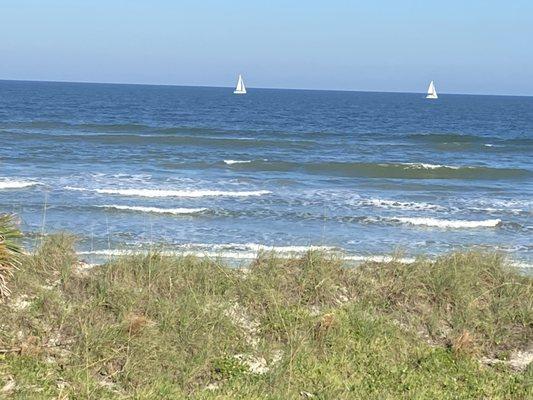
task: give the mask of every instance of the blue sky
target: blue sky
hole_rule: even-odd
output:
[[[242,71],[249,87],[303,88],[387,91],[424,91],[432,78],[441,92],[495,94],[533,94],[533,0],[494,1],[490,0],[437,1],[433,0],[315,1],[249,1],[90,0],[0,0],[0,79],[15,79],[225,86],[233,85],[237,74]]]

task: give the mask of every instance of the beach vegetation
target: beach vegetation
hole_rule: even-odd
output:
[[[21,253],[21,248],[18,242],[18,240],[22,235],[17,226],[13,215],[7,214],[0,214],[0,299],[9,296],[10,292],[8,282],[19,263],[19,257]]]
[[[48,236],[34,253],[23,255],[10,283],[11,297],[0,304],[0,397],[19,399],[78,398],[93,399],[216,399],[338,399],[455,398],[528,399],[532,393],[533,368],[530,364],[533,330],[533,279],[510,266],[500,254],[470,252],[449,254],[432,260],[421,258],[409,265],[396,258],[389,262],[368,262],[356,267],[347,267],[339,256],[312,251],[300,257],[285,259],[272,252],[263,252],[245,268],[229,267],[223,260],[188,256],[168,256],[159,251],[121,256],[102,265],[89,265],[76,258],[74,237],[61,234]]]

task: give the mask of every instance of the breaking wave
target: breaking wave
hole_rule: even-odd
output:
[[[227,160],[223,160],[224,163],[228,165],[241,164],[247,163],[251,163],[251,160],[233,160],[229,159]]]
[[[402,223],[418,226],[422,226],[444,228],[452,228],[456,229],[463,228],[478,228],[487,227],[492,228],[501,225],[502,221],[499,219],[491,219],[474,221],[468,220],[450,220],[419,217],[398,217],[389,219],[394,222],[398,221]]]
[[[0,182],[0,190],[5,189],[20,189],[38,185],[39,183],[34,181],[20,180],[13,180],[1,179]]]
[[[456,166],[422,163],[375,163],[353,162],[337,162],[333,161],[325,162],[303,163],[288,161],[265,161],[259,160],[233,165],[233,167],[240,170],[253,171],[298,172],[313,174],[349,177],[382,178],[405,179],[470,179],[491,180],[525,178],[533,176],[533,172],[525,169],[513,168],[498,168],[483,166]]]
[[[178,249],[178,250],[159,251],[158,254],[169,256],[190,256],[214,258],[222,258],[236,260],[251,260],[256,259],[258,255],[258,251],[202,250],[194,250]],[[396,262],[408,264],[415,262],[415,257],[399,257],[384,255],[352,255],[340,253],[339,258],[345,261],[349,261],[355,263],[373,262],[384,263]],[[124,249],[104,249],[102,250],[82,251],[77,253],[80,255],[89,255],[108,257],[116,257],[137,254],[146,254],[150,251],[135,249],[130,250]],[[291,258],[302,254],[302,252],[283,252],[275,251],[278,258]]]
[[[184,197],[188,198],[209,197],[214,197],[218,196],[225,197],[245,197],[266,195],[272,193],[266,190],[250,191],[232,191],[210,190],[176,190],[154,189],[91,189],[72,187],[68,186],[64,189],[78,191],[93,191],[100,194],[120,195],[125,196],[148,197],[152,198],[167,197]]]
[[[428,203],[420,202],[407,202],[375,198],[365,199],[356,202],[356,205],[361,206],[367,206],[379,208],[391,209],[414,210],[425,210],[440,211],[444,211],[447,209],[442,206]]]

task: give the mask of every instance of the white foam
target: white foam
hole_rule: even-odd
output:
[[[257,258],[257,252],[253,251],[224,251],[202,250],[184,250],[184,244],[181,249],[175,250],[158,251],[158,253],[167,256],[192,256],[214,258],[222,258],[238,260],[252,260]],[[413,264],[417,259],[413,257],[398,257],[387,255],[354,255],[339,253],[344,261],[350,261],[358,263],[369,262],[387,263],[392,262],[398,262],[406,264]],[[83,251],[76,253],[79,255],[89,255],[111,257],[117,257],[129,255],[144,255],[149,254],[150,250],[132,249],[105,249],[101,250]],[[509,259],[509,264],[517,268],[526,269],[533,269],[533,264],[526,261]],[[288,258],[293,257],[296,253],[278,253],[278,258]],[[429,259],[434,261],[434,258]]]
[[[192,256],[214,258],[222,258],[238,260],[251,260],[256,259],[260,250],[272,250],[276,252],[277,257],[286,259],[300,255],[310,250],[333,250],[338,248],[323,246],[273,246],[255,245],[256,249],[252,250],[229,250],[226,248],[236,245],[232,244],[209,245],[207,244],[187,244],[178,246],[175,250],[158,251],[158,253],[167,256]],[[386,263],[394,261],[408,264],[415,262],[415,258],[400,258],[392,256],[382,255],[348,255],[338,252],[341,259],[358,263],[369,262],[381,262]],[[77,253],[80,255],[91,255],[111,257],[116,257],[128,255],[139,255],[148,254],[150,250],[134,249],[106,249],[102,250],[84,251]],[[198,246],[210,247],[210,249],[199,249]],[[240,245],[251,248],[251,244]]]
[[[522,261],[511,261],[510,264],[516,268],[523,269],[533,269],[533,264],[528,262]]]
[[[33,181],[17,180],[9,180],[4,179],[0,180],[0,190],[3,189],[18,189],[25,188],[33,186],[38,185],[38,182]]]
[[[516,214],[527,213],[531,213],[533,208],[533,202],[529,200],[517,200],[495,199],[491,199],[489,200],[479,200],[475,202],[476,206],[472,206],[468,204],[466,206],[469,210],[481,212],[494,213],[507,213]]]
[[[136,254],[142,254],[147,253],[147,251],[133,250],[110,249],[105,249],[103,250],[80,251],[76,253],[79,255],[89,255],[110,256],[120,256]]]
[[[492,199],[488,200],[484,200],[485,203],[494,204],[504,207],[522,206],[528,208],[529,208],[533,207],[533,200],[526,200],[514,199],[510,200],[506,199]]]
[[[196,246],[210,246],[214,250],[246,250],[255,252],[264,251],[272,251],[280,253],[304,253],[308,251],[327,251],[338,250],[338,248],[330,246],[318,246],[314,245],[304,246],[270,246],[261,244],[253,243],[246,243],[242,244],[234,243],[227,243],[229,244],[224,244],[206,245],[200,244]],[[188,245],[194,247],[194,243],[193,245]]]
[[[228,165],[238,164],[251,163],[251,160],[233,160],[229,159],[227,160],[223,160],[224,163]]]
[[[400,217],[396,218],[391,218],[391,220],[414,225],[419,226],[424,226],[444,228],[468,228],[491,227],[496,227],[501,223],[501,219],[493,219],[473,221],[467,220],[448,220],[431,218],[417,217]]]
[[[405,264],[410,264],[414,263],[417,259],[410,257],[404,257],[400,258],[392,256],[382,255],[372,255],[368,256],[356,255],[349,255],[342,258],[345,260],[361,262],[368,262],[389,263],[394,261],[399,262]]]
[[[483,145],[486,147],[492,147],[495,145],[488,143]]]
[[[479,212],[484,212],[490,214],[507,213],[511,214],[518,215],[522,213],[527,213],[527,211],[517,208],[505,208],[483,207],[469,207],[469,210]]]
[[[168,250],[166,251],[158,251],[158,254],[161,254],[165,256],[192,256],[214,258],[241,259],[244,260],[254,260],[257,256],[257,252],[225,251],[194,250]],[[131,255],[139,255],[148,254],[149,250],[108,249],[110,250],[98,250],[77,252],[80,255],[90,255],[110,257],[117,257]]]
[[[226,243],[220,244],[198,243],[188,243],[174,246],[174,250],[163,251],[162,254],[169,255],[195,255],[214,256],[232,258],[256,258],[260,251],[273,251],[277,253],[283,254],[288,257],[310,251],[330,251],[341,250],[337,247],[329,246],[318,246],[314,245],[306,246],[271,246],[253,243]],[[80,252],[81,255],[88,254],[117,256],[131,254],[143,254],[148,252],[147,250],[137,249],[125,250],[117,249],[111,249],[109,250],[100,250]]]
[[[404,165],[414,169],[436,169],[440,168],[457,169],[461,168],[462,167],[437,164],[421,163],[402,163],[402,165]]]
[[[124,211],[133,211],[150,213],[169,214],[177,215],[190,214],[194,214],[203,212],[207,210],[207,208],[164,208],[152,207],[136,206],[114,205],[103,205],[99,207]]]
[[[404,202],[392,200],[380,199],[364,199],[359,202],[359,204],[365,206],[369,206],[381,208],[394,208],[406,210],[435,210],[442,211],[447,209],[441,206],[428,203],[420,202]]]
[[[128,196],[148,197],[152,198],[165,197],[186,197],[190,198],[222,196],[223,197],[240,197],[259,196],[269,194],[272,192],[266,190],[250,191],[232,191],[210,190],[176,190],[154,189],[94,189],[93,191],[100,194],[106,194]],[[66,186],[65,189],[69,190],[84,191],[90,191],[89,189]]]
[[[75,187],[69,186],[65,186],[64,189],[72,191],[82,191],[86,192],[91,190],[90,189],[84,188]]]

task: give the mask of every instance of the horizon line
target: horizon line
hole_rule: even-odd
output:
[[[234,86],[200,85],[175,84],[169,83],[143,83],[135,82],[136,83],[121,82],[80,81],[56,80],[24,79],[8,79],[0,78],[0,82],[24,82],[47,83],[59,83],[82,84],[107,85],[125,85],[148,86],[190,87],[201,88],[226,88],[230,89]],[[414,92],[416,91],[392,91],[370,90],[342,89],[329,89],[307,88],[295,88],[273,87],[262,87],[248,86],[248,84],[246,89],[273,90],[315,91],[334,92],[378,93],[409,94],[426,94],[426,91]],[[439,95],[460,95],[483,96],[521,97],[533,97],[533,94],[490,94],[470,93],[448,92],[439,92]]]

